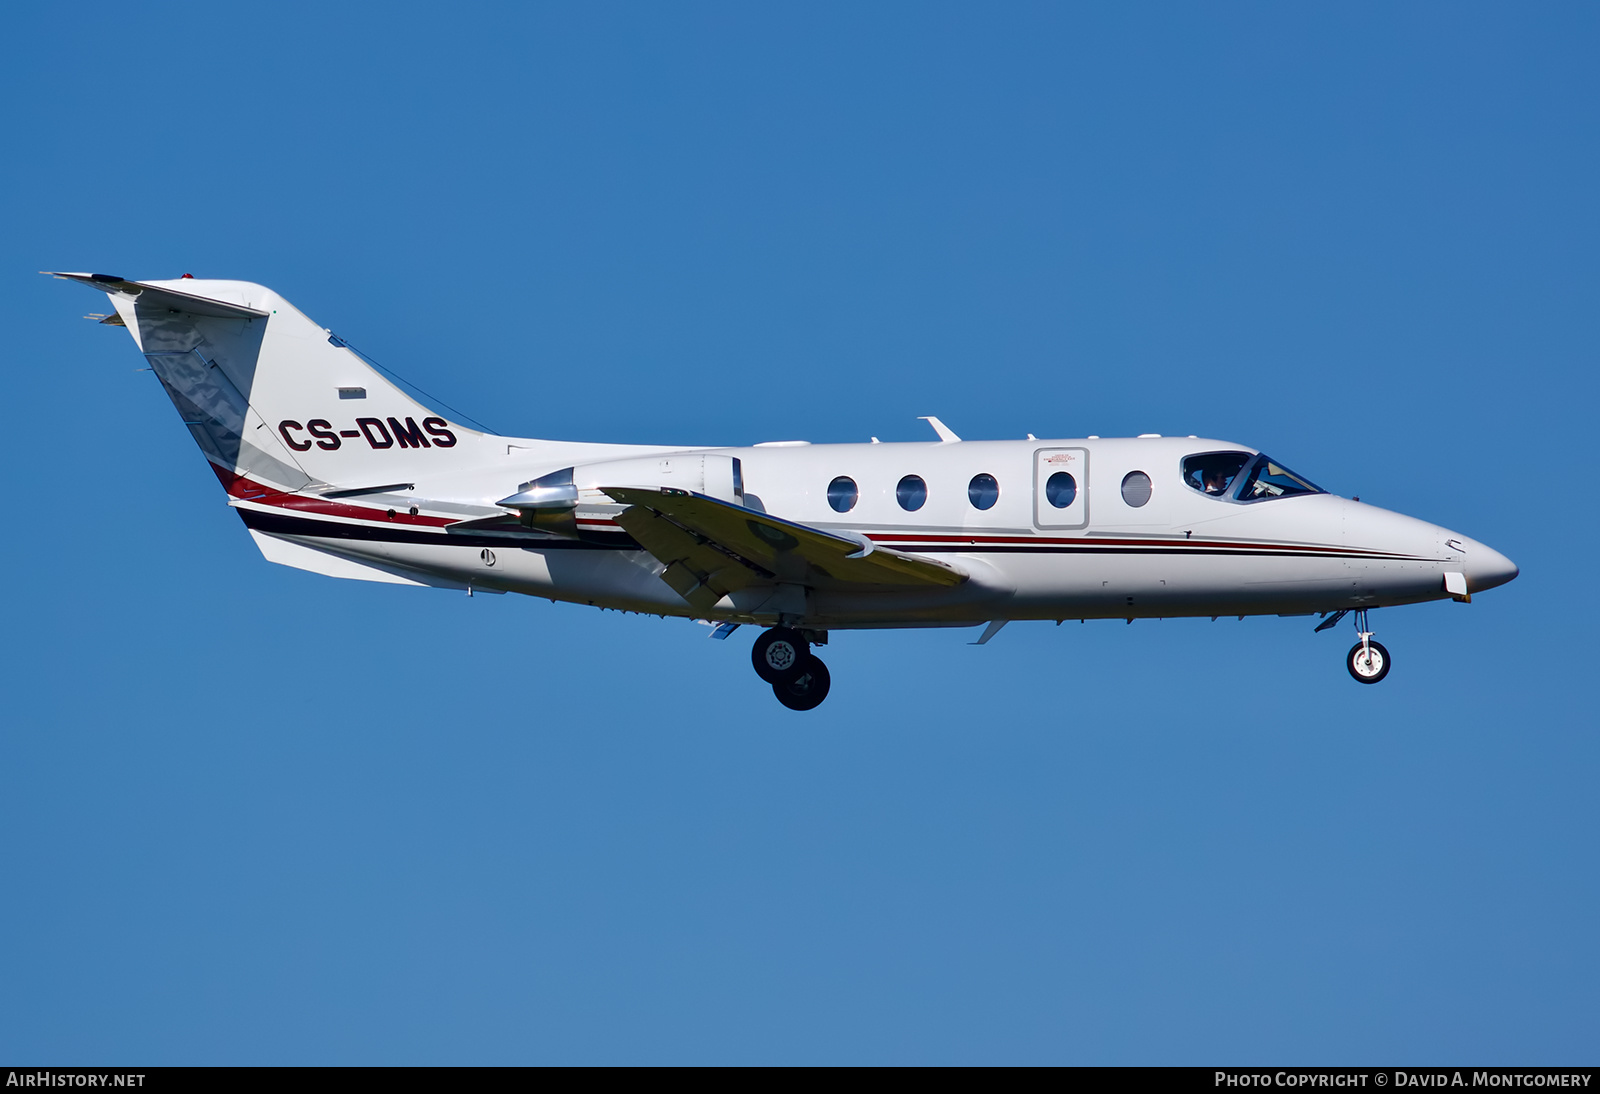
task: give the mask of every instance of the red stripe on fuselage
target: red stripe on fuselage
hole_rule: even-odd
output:
[[[458,519],[409,514],[405,511],[371,508],[278,490],[212,464],[213,470],[230,496],[262,505],[312,514],[387,523],[429,527],[443,527],[456,523]]]
[[[915,551],[915,545],[1028,546],[1183,548],[1200,550],[1275,551],[1405,558],[1413,557],[1358,548],[1350,549],[1330,545],[1154,538],[1117,538],[886,533],[868,534],[869,540],[887,545],[899,544]],[[262,505],[309,514],[350,519],[433,528],[441,528],[457,523],[458,519],[419,515],[399,510],[377,509],[282,491],[212,464],[214,471],[230,496]],[[579,520],[580,527],[617,526],[612,519],[600,518]]]
[[[886,545],[900,544],[914,550],[914,544],[1027,545],[1054,545],[1092,547],[1128,547],[1260,550],[1269,549],[1290,552],[1304,552],[1379,555],[1384,557],[1405,558],[1409,556],[1358,548],[1346,548],[1335,545],[1299,544],[1272,542],[1228,541],[1158,538],[1109,538],[1085,537],[882,534],[869,534],[867,538]]]

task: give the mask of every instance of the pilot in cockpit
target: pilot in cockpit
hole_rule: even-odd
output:
[[[1251,454],[1243,452],[1211,452],[1189,456],[1183,461],[1182,472],[1184,480],[1191,488],[1208,496],[1220,498],[1226,496],[1236,483],[1241,470],[1252,458]]]

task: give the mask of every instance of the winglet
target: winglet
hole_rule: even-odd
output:
[[[919,416],[919,420],[923,420],[929,423],[940,439],[941,443],[949,443],[958,442],[962,439],[957,435],[938,418],[933,416]]]

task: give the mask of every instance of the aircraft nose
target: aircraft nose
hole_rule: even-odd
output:
[[[1482,543],[1459,536],[1457,540],[1465,545],[1464,567],[1469,590],[1474,593],[1500,586],[1513,580],[1519,573],[1519,567],[1504,555]]]

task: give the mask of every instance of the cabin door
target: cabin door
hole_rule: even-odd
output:
[[[1088,525],[1088,450],[1081,448],[1050,448],[1035,451],[1034,498],[1035,522],[1039,528],[1080,529]]]

